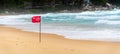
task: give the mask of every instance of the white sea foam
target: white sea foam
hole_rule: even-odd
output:
[[[120,25],[120,21],[116,21],[104,20],[99,20],[94,24],[105,24],[116,25]]]
[[[106,29],[107,30],[79,30],[80,28],[79,29],[77,28],[73,30],[67,30],[66,28],[62,28],[60,29],[59,27],[59,31],[57,28],[44,28],[46,27],[42,28],[42,32],[45,33],[52,33],[64,36],[66,38],[72,39],[85,40],[92,40],[105,41],[113,41],[117,42],[115,41],[120,42],[120,32],[119,31]],[[81,27],[81,29],[82,29],[82,28]],[[78,30],[77,31],[77,29],[78,29]]]
[[[79,19],[85,19],[90,20],[88,19],[93,20],[100,20],[113,19],[119,19],[120,17],[119,15],[109,15],[107,16],[77,16],[74,18]]]

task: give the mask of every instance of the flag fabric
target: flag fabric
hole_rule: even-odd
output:
[[[41,16],[33,16],[32,19],[32,23],[40,23],[41,21]]]

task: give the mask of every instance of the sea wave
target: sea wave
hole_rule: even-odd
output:
[[[40,24],[33,24],[31,21],[32,16],[38,15],[41,16],[41,21],[42,19],[41,23],[42,29],[41,27],[42,32],[47,33],[52,33],[64,36],[66,38],[74,39],[93,40],[97,40],[104,41],[102,40],[109,41],[120,41],[120,10],[118,9],[113,9],[115,10],[99,11],[88,11],[77,13],[54,13],[38,14],[28,14],[12,15],[0,16],[0,24],[1,24],[5,25],[10,26],[21,29],[28,31],[37,32],[39,32]]]
[[[99,20],[94,24],[105,24],[116,25],[120,25],[120,21],[116,21],[106,20]]]

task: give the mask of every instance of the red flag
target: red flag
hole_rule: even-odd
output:
[[[41,16],[33,16],[32,19],[32,23],[40,23],[41,21]]]
[[[33,24],[34,23],[40,23],[41,21],[41,16],[33,16],[31,20]],[[39,42],[41,42],[41,33],[39,35]],[[40,26],[40,30],[39,31],[41,32],[41,23]]]

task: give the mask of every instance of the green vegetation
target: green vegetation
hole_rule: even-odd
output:
[[[0,10],[9,10],[7,11],[12,10],[10,11],[15,10],[13,11],[17,10],[15,11],[20,10],[27,10],[27,12],[31,12],[29,11],[34,12],[38,12],[35,10],[44,11],[52,11],[63,10],[68,9],[66,10],[73,9],[79,9],[83,6],[84,0],[1,0],[0,3]],[[91,0],[89,1],[93,4],[92,5],[98,6],[97,5],[101,6],[105,6],[107,2],[111,3],[112,4],[119,5],[120,4],[120,0]]]
[[[105,5],[107,1],[108,3],[108,0],[91,0],[91,2],[95,5]]]

